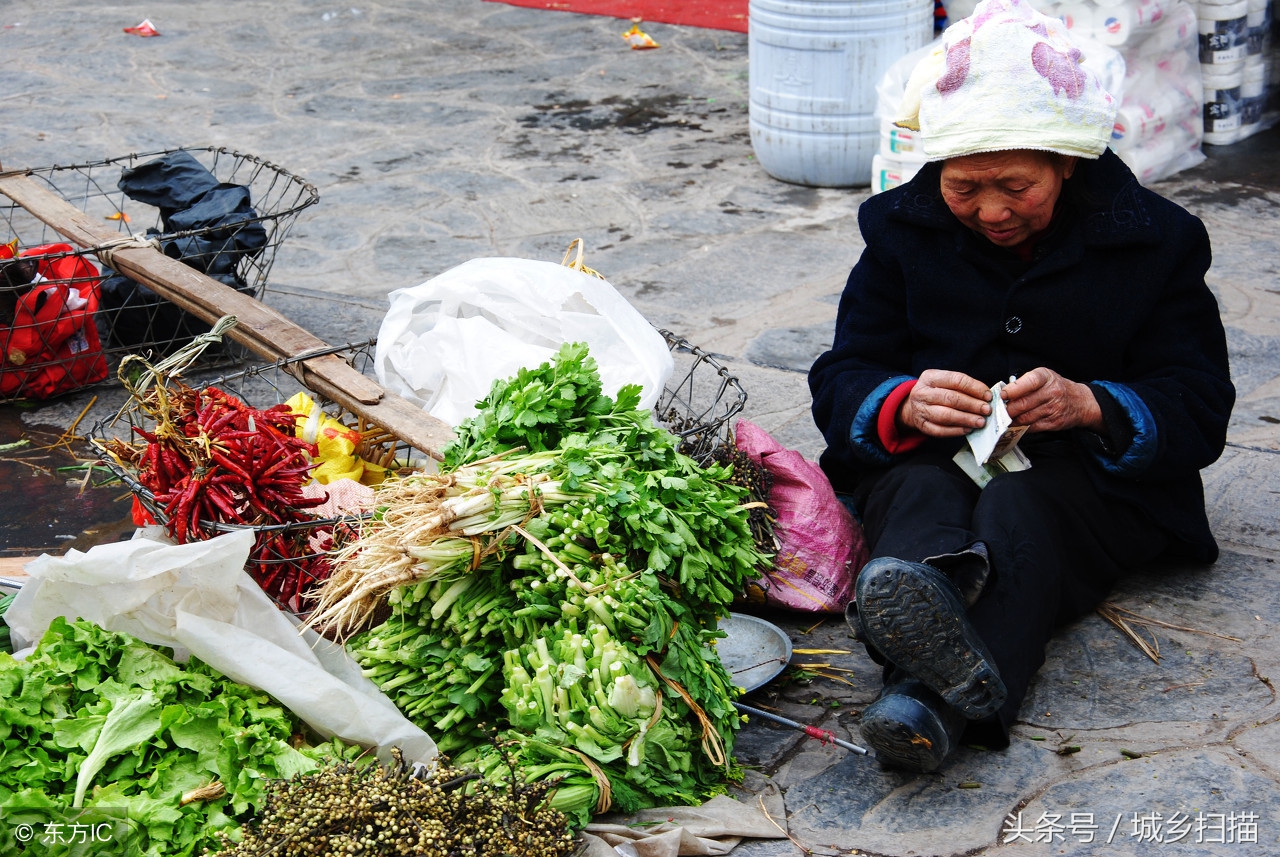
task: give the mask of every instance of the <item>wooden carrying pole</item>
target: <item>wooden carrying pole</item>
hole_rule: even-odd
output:
[[[261,302],[199,272],[142,241],[133,240],[96,221],[65,200],[19,173],[0,174],[0,192],[69,240],[93,253],[109,268],[136,281],[210,325],[225,315],[234,315],[239,322],[226,334],[259,356],[272,361],[297,357],[329,348],[328,344]],[[333,353],[300,360],[287,368],[306,388],[330,399],[348,411],[380,427],[414,448],[439,458],[439,450],[455,436],[452,427],[363,375]]]

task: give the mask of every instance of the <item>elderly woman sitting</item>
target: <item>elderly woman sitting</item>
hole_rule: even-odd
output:
[[[908,85],[905,124],[919,128],[928,162],[911,182],[867,200],[858,214],[866,247],[842,294],[832,349],[816,361],[809,376],[815,419],[828,444],[820,462],[837,489],[851,495],[872,548],[872,561],[860,572],[848,618],[873,658],[885,665],[885,688],[861,716],[862,737],[886,763],[921,771],[935,770],[961,739],[1002,748],[1054,628],[1094,609],[1124,572],[1170,551],[1211,562],[1218,551],[1206,519],[1199,471],[1220,456],[1234,395],[1218,306],[1204,279],[1211,260],[1208,236],[1200,220],[1143,186],[1107,146],[1117,105],[1081,63],[1081,53],[1059,21],[1038,14],[1020,0],[983,0],[972,15],[946,30],[941,48],[917,67]],[[1002,406],[1022,434],[1012,466],[977,473],[965,436],[985,425]]]

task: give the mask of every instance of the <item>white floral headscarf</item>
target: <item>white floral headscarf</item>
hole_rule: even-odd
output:
[[[1092,73],[1081,65],[1082,51],[1061,21],[1038,13],[1022,0],[982,0],[971,15],[946,29],[941,45],[921,61],[910,75],[897,124],[920,132],[925,156],[930,160],[1008,149],[1035,149],[1097,159],[1109,142],[1118,106]]]

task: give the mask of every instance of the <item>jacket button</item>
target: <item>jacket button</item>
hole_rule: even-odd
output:
[[[1010,316],[1005,323],[1005,329],[1008,334],[1017,334],[1022,328],[1022,320],[1017,316]]]

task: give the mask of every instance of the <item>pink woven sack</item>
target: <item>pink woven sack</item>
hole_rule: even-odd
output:
[[[773,479],[768,501],[776,514],[775,533],[777,548],[774,565],[759,583],[765,604],[805,612],[842,614],[852,597],[855,576],[867,560],[867,549],[861,526],[836,496],[833,488],[819,465],[782,446],[762,428],[742,419],[735,426],[735,438],[738,449],[763,466]]]

